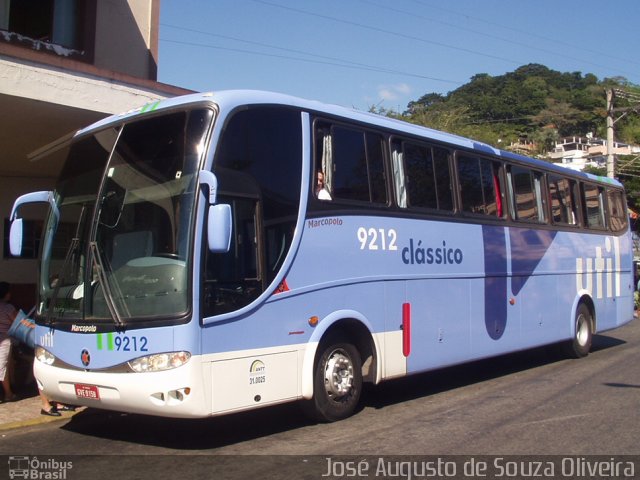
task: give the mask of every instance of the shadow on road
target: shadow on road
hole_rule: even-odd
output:
[[[186,451],[214,449],[313,425],[302,413],[296,403],[273,406],[252,411],[205,419],[173,419],[88,409],[76,415],[62,428],[75,433],[129,443]],[[454,389],[565,360],[556,346],[548,346],[425,373],[386,382],[378,386],[367,386],[359,409],[369,408],[382,409],[392,405]],[[595,335],[592,351],[596,352],[623,345],[624,341],[609,336]]]
[[[311,425],[310,421],[303,415],[297,404],[284,404],[252,411],[211,418],[197,419],[177,419],[115,412],[93,409],[88,409],[76,415],[62,429],[76,433],[118,441],[186,451],[214,449]]]
[[[447,391],[538,367],[567,359],[560,344],[555,344],[537,348],[477,361],[390,381],[370,389],[364,400],[365,405],[375,408],[383,408],[390,405]],[[594,335],[591,352],[595,353],[627,343],[616,338],[600,335]]]

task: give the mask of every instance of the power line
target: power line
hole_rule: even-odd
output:
[[[323,65],[328,65],[345,68],[377,72],[382,73],[387,73],[424,79],[458,85],[462,85],[462,82],[451,80],[433,77],[416,73],[408,72],[370,65],[355,63],[340,59],[333,59],[336,61],[320,60],[320,58],[333,58],[331,57],[316,56],[316,58],[303,58],[245,49],[218,46],[209,44],[183,41],[164,38],[161,37],[159,41],[187,46],[206,48],[245,54],[290,60]],[[313,56],[312,54],[300,52],[304,54]],[[279,47],[269,47],[273,49]]]
[[[463,17],[493,26],[523,34],[523,33],[532,37],[588,52],[596,54],[600,56],[607,57],[627,63],[632,63],[640,65],[640,62],[612,55],[609,53],[605,53],[595,50],[586,48],[582,45],[575,45],[561,40],[548,37],[532,32],[519,29],[484,19],[468,15],[467,13],[457,11],[434,5],[430,3],[419,0],[408,0],[421,5],[433,9],[442,11],[447,13],[451,13],[459,17]]]
[[[459,47],[441,42],[434,41],[412,35],[397,32],[361,23],[330,16],[292,7],[282,5],[263,0],[250,0],[256,3],[305,15],[332,21],[372,31],[427,44],[434,45],[450,49],[494,59],[518,65],[521,65],[526,62],[519,61],[466,48]]]
[[[494,34],[460,26],[452,23],[427,17],[421,14],[381,4],[372,0],[358,0],[362,3],[368,4],[383,9],[409,16],[413,18],[418,18],[459,30],[470,32],[479,35],[494,39],[513,45],[519,46],[564,58],[606,69],[610,69],[609,66],[602,65],[589,60],[580,59],[557,51],[545,49],[540,47],[508,39]],[[617,70],[621,73],[628,75],[634,75],[634,73]],[[453,13],[452,11],[441,8],[439,9]],[[519,30],[505,27],[517,31],[522,34]]]

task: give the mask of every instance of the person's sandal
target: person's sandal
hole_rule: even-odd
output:
[[[55,408],[51,407],[52,408],[48,411],[44,409],[41,409],[41,415],[51,416],[56,417],[61,416],[61,413],[56,410]]]

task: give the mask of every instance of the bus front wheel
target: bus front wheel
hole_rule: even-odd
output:
[[[593,333],[593,325],[591,312],[585,304],[581,303],[578,307],[576,312],[573,339],[566,344],[566,351],[568,355],[574,358],[581,358],[587,356],[591,348]]]
[[[320,355],[317,359],[314,370],[314,391],[313,398],[303,403],[304,410],[314,419],[325,422],[337,421],[348,417],[353,413],[358,404],[362,389],[361,359],[358,351],[353,345],[343,342],[330,341],[321,343],[320,350]]]

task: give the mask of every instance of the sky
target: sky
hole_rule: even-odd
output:
[[[389,0],[161,0],[158,81],[198,91],[253,89],[273,91],[364,110],[374,107],[403,112],[409,102],[433,92],[445,94],[468,82],[473,76],[482,73],[499,76],[530,63],[538,63],[561,72],[593,73],[601,80],[610,77],[623,77],[633,84],[640,85],[640,2],[635,0]]]

